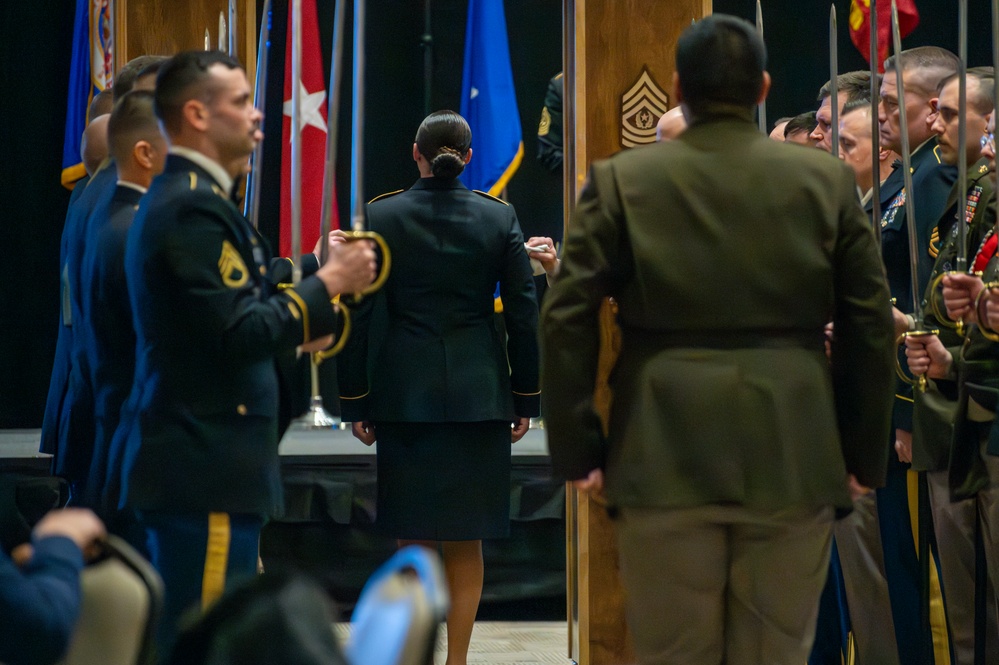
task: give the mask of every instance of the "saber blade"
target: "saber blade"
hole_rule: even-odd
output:
[[[958,83],[959,87],[958,148],[958,191],[956,216],[957,230],[957,254],[955,260],[955,270],[961,272],[967,271],[967,230],[968,225],[966,216],[968,180],[967,169],[967,29],[967,0],[958,0],[959,40],[959,50],[960,66]]]
[[[762,99],[758,105],[758,125],[759,129],[762,133],[767,134],[766,107],[766,100]],[[762,8],[760,0],[756,1],[756,29],[762,42],[764,39],[764,32]]]
[[[869,52],[870,70],[870,95],[872,102],[871,116],[872,156],[872,224],[879,249],[881,241],[881,209],[880,192],[881,186],[880,149],[880,132],[878,108],[879,104],[879,85],[880,53],[878,35],[878,21],[877,0],[871,0],[869,21],[870,33],[870,48]]]
[[[344,41],[345,9],[346,0],[336,0],[334,15],[334,27],[331,62],[331,72],[328,90],[327,137],[321,211],[321,237],[328,238],[332,225],[333,201],[336,178],[336,158],[338,150],[338,134],[340,111],[340,94],[342,78]],[[322,242],[321,247],[321,262],[325,263],[328,252],[328,242]]]
[[[351,222],[352,230],[358,232],[365,230],[363,187],[364,91],[364,74],[365,70],[364,53],[365,0],[354,0],[354,53],[352,128],[352,165],[353,185],[351,195],[352,218]]]
[[[831,134],[830,152],[835,156],[839,157],[839,106],[838,73],[837,15],[835,5],[830,5],[829,28],[830,86]]]
[[[895,0],[892,0],[892,31],[895,60],[895,73],[902,154],[905,202],[906,223],[908,234],[910,273],[910,281],[914,320],[918,327],[922,325],[923,315],[919,291],[917,230],[915,224],[915,200],[912,182],[911,159],[905,101],[905,94],[903,82],[903,67],[901,59],[901,40],[899,31],[897,5]]]

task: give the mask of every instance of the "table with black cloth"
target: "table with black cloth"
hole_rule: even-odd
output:
[[[51,455],[38,452],[41,434],[39,429],[0,430],[0,548],[9,553],[14,546],[26,542],[30,537],[30,529],[46,512],[60,506],[65,500],[65,483],[50,476]]]
[[[370,448],[357,441],[347,429],[302,430],[292,427],[281,441],[280,449],[285,501],[285,516],[266,524],[261,539],[261,554],[266,570],[297,568],[317,576],[341,604],[353,604],[369,575],[395,551],[395,541],[376,529],[376,444]],[[511,536],[507,539],[482,541],[485,566],[483,603],[565,598],[565,484],[553,481],[543,430],[531,429],[521,441],[511,447],[512,465],[510,496]]]

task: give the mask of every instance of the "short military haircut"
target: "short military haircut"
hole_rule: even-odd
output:
[[[133,88],[136,79],[141,71],[153,63],[167,60],[166,56],[150,55],[143,55],[135,58],[124,65],[119,71],[114,80],[113,89],[113,95],[115,102],[119,99]]]
[[[870,99],[870,72],[859,70],[837,75],[837,84],[838,94],[846,94],[846,98],[847,102],[859,99]],[[825,83],[820,89],[818,94],[817,101],[822,101],[831,95],[831,80]]]
[[[977,113],[983,116],[992,112],[994,107],[994,94],[993,67],[982,67],[968,68],[967,73],[967,100],[970,107]],[[938,97],[947,85],[959,78],[960,73],[954,73],[940,80],[936,92]]]
[[[945,49],[933,46],[923,46],[903,51],[886,59],[884,63],[885,75],[896,70],[897,63],[901,62],[902,72],[916,72],[908,81],[908,86],[914,88],[925,96],[930,97],[934,96],[941,80],[950,75],[959,72],[960,61],[957,56]]]
[[[87,124],[100,115],[108,114],[112,111],[113,103],[113,96],[111,88],[106,88],[94,96],[88,108],[87,117]]]
[[[871,100],[868,98],[860,98],[845,102],[841,115],[842,116],[847,114],[847,113],[859,110],[864,110],[873,111],[873,106]]]
[[[755,106],[761,91],[766,60],[766,47],[752,25],[744,20],[730,15],[712,14],[693,24],[684,31],[678,42],[676,52],[676,69],[685,104],[696,115],[715,105],[729,105],[743,107]]]
[[[137,142],[142,140],[151,141],[161,137],[158,121],[153,110],[154,97],[152,92],[143,90],[133,90],[122,97],[115,105],[108,124],[108,133],[109,151],[116,161],[123,163],[127,160]]]
[[[238,61],[219,51],[205,51],[193,50],[179,53],[168,60],[160,69],[156,81],[154,110],[168,133],[176,133],[182,126],[183,107],[190,100],[197,99],[207,103],[211,101],[216,91],[212,87],[209,69],[216,65],[221,65],[229,69],[243,69]]]
[[[791,135],[802,132],[811,133],[815,128],[817,124],[816,111],[810,111],[798,115],[789,120],[784,129],[784,134],[785,138]]]

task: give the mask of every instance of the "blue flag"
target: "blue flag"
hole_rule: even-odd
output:
[[[512,75],[503,0],[469,0],[460,113],[468,122],[471,128],[473,157],[460,177],[467,188],[485,191],[495,196],[500,194],[521,163],[523,152],[522,134]]]
[[[86,125],[86,114],[93,96],[110,84],[111,60],[111,21],[109,0],[76,0],[74,15],[74,31],[68,92],[61,183],[68,188],[86,174],[80,155],[81,137]]]

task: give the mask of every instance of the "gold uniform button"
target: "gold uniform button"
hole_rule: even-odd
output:
[[[236,409],[237,413],[242,416],[243,416],[247,415],[248,411],[248,410],[245,404],[239,404]]]

